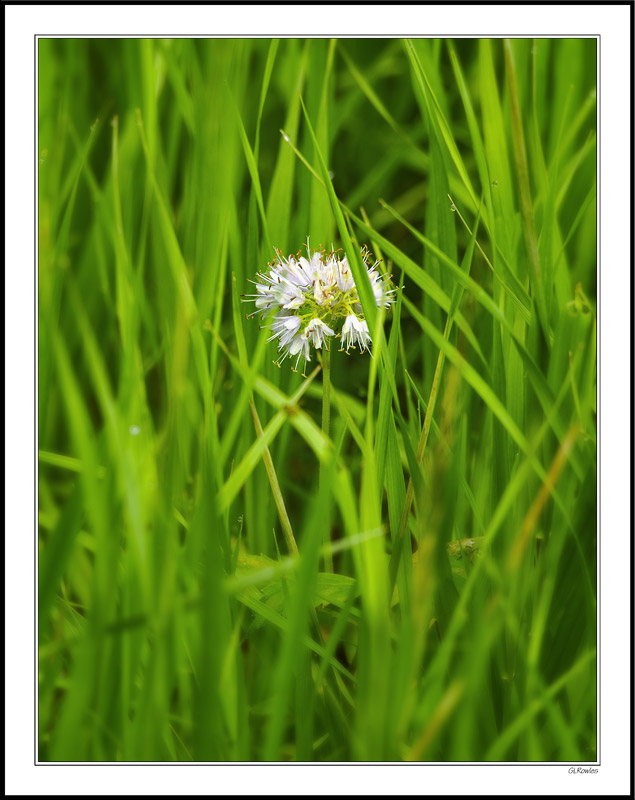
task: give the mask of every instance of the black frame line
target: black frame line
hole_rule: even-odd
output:
[[[34,34],[34,41],[34,281],[34,422],[35,442],[34,465],[34,673],[34,767],[73,766],[268,766],[428,766],[542,766],[601,766],[601,597],[601,455],[599,443],[601,436],[601,355],[599,345],[601,337],[601,180],[601,146],[596,152],[596,182],[598,186],[598,201],[596,213],[597,247],[596,281],[598,290],[598,325],[596,333],[597,367],[597,383],[596,394],[598,434],[596,445],[597,475],[597,568],[596,581],[598,593],[596,655],[597,718],[596,727],[598,761],[527,762],[471,762],[467,761],[433,762],[263,762],[256,761],[206,762],[195,761],[165,762],[148,761],[38,762],[38,606],[38,524],[37,519],[38,497],[38,436],[37,413],[39,390],[37,377],[38,355],[38,241],[37,237],[38,199],[38,40],[51,38],[167,38],[160,35],[110,34]],[[597,40],[597,68],[596,79],[597,95],[596,123],[599,145],[601,141],[601,34],[562,35],[542,33],[536,36],[528,34],[507,37],[476,34],[409,38],[453,38],[458,39],[497,38],[589,38]],[[98,0],[87,5],[117,5],[134,6],[157,5],[180,6],[251,5],[237,0],[220,3],[199,2],[195,0],[182,4],[160,0],[156,2],[133,2]],[[634,322],[635,296],[631,285],[631,433],[635,422],[634,390],[633,386],[635,326]],[[634,583],[635,569],[633,558],[633,531],[635,527],[635,495],[631,492],[630,513],[631,539],[630,543],[631,611],[635,601]],[[620,0],[600,5],[630,6],[630,54],[631,76],[635,73],[633,0]],[[631,77],[631,147],[631,174],[630,185],[631,211],[634,207],[635,181],[632,168],[635,151],[633,111],[634,101],[633,82]],[[521,0],[511,5],[600,6],[597,2],[565,0],[552,4],[546,0]],[[380,0],[365,2],[344,2],[309,0],[301,5],[389,6]],[[272,38],[264,35],[239,36],[227,35],[211,37],[199,34],[172,34],[168,38],[236,39],[247,38]],[[631,613],[631,638],[630,659],[632,700],[634,688],[635,651],[633,637],[633,617]],[[635,262],[635,227],[631,225],[630,238],[631,278]],[[335,37],[345,39],[400,38],[394,34],[366,35]],[[630,728],[632,745],[635,737],[635,706],[631,703]],[[631,796],[635,796],[635,764],[631,758],[630,771]],[[420,6],[428,4],[412,0],[402,0],[393,6]],[[631,435],[630,458],[632,477],[635,461],[635,442]],[[9,0],[2,5],[38,5],[28,0]],[[511,4],[506,2],[466,3],[483,7]],[[333,34],[312,34],[309,38],[333,38]],[[286,3],[262,3],[261,5],[285,7]],[[77,3],[63,2],[54,5],[73,6]],[[440,2],[428,5],[455,5],[454,3]]]

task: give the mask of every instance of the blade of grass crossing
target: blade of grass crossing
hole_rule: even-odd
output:
[[[328,169],[302,99],[301,100],[302,108],[309,131],[314,144],[322,178],[326,189],[337,226],[353,275],[359,295],[365,318],[369,328],[371,339],[375,339],[375,318],[377,309],[368,274],[363,264],[359,250],[353,244],[339,202],[334,190]]]
[[[331,470],[327,471],[314,501],[307,528],[303,531],[302,544],[302,553],[295,589],[290,596],[288,608],[288,628],[284,638],[274,676],[274,684],[272,688],[272,709],[267,722],[262,756],[265,761],[274,761],[279,759],[281,745],[287,723],[288,707],[294,675],[298,670],[299,646],[307,631],[310,601],[317,574],[320,547],[323,537],[321,528],[324,510],[327,506],[331,490],[329,476]]]
[[[544,335],[547,342],[551,343],[551,333],[548,320],[547,309],[544,286],[544,277],[542,273],[534,225],[534,215],[521,112],[513,54],[509,40],[505,40],[504,45],[505,60],[511,107],[512,138],[514,146],[514,153],[519,191],[524,234],[530,270],[533,282],[539,317]]]
[[[478,201],[452,133],[431,87],[412,40],[406,39],[403,44],[408,56],[416,82],[426,103],[430,119],[437,125],[449,153],[461,179],[470,196],[474,205],[474,210],[478,209]]]
[[[295,161],[293,153],[287,148],[285,140],[281,140],[278,149],[278,155],[268,197],[266,208],[272,242],[287,254],[292,246],[291,208],[294,189]],[[306,39],[301,57],[297,63],[297,72],[293,78],[293,87],[284,124],[286,139],[297,140],[300,111],[300,98],[304,85],[311,39]],[[303,231],[301,236],[307,235]]]
[[[436,365],[425,416],[417,449],[416,459],[418,464],[422,464],[434,411],[439,384],[444,361],[444,354],[441,349],[438,354]],[[391,591],[394,584],[401,555],[401,551],[406,537],[408,517],[414,496],[414,483],[411,475],[402,511],[398,530],[390,565]],[[455,314],[458,308],[462,294],[462,288],[456,283],[453,292],[449,311],[446,321],[443,337],[449,339]],[[479,218],[477,218],[471,240],[463,260],[462,271],[469,274],[472,260],[478,227]]]

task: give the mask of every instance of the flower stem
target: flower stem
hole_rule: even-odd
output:
[[[292,556],[298,556],[298,549],[282,494],[269,448],[265,446],[262,456],[278,512],[283,533],[288,549]],[[252,397],[250,401],[250,406],[257,436],[259,438],[263,436],[263,429]]]
[[[331,392],[330,369],[330,350],[323,346],[322,351],[322,367],[323,377],[322,384],[323,388],[322,407],[322,431],[327,438],[330,434],[330,398]],[[332,553],[325,553],[324,558],[324,568],[327,573],[333,571]],[[324,544],[330,544],[330,519],[327,517],[327,524],[324,533]],[[323,483],[325,466],[323,462],[320,465],[320,486]]]
[[[328,438],[330,427],[330,396],[331,392],[330,377],[330,350],[325,347],[322,351],[323,388],[322,413],[322,431]]]

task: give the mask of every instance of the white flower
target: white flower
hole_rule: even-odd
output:
[[[297,371],[299,362],[303,356],[305,363],[311,360],[309,352],[309,338],[302,335],[301,336],[295,337],[286,351],[284,351],[279,363],[283,362],[287,356],[293,356],[297,354],[299,356],[296,360],[295,368]]]
[[[272,335],[268,341],[279,338],[279,351],[283,352],[279,363],[281,363],[289,356],[299,355],[296,361],[296,370],[300,359],[303,355],[305,360],[310,362],[309,345],[309,337],[300,332],[301,317],[294,315],[277,314],[271,325]]]
[[[307,288],[311,285],[312,281],[310,265],[305,258],[301,258],[297,262],[292,255],[290,256],[286,263],[286,270],[289,278],[300,287]]]
[[[298,332],[301,322],[300,317],[295,315],[287,315],[277,314],[271,326],[273,334],[267,341],[271,341],[276,338],[280,338],[280,346],[288,346]]]
[[[337,261],[337,272],[336,277],[338,288],[343,292],[349,292],[355,285],[351,271],[346,257],[341,262]]]
[[[295,309],[300,307],[305,301],[305,297],[300,287],[292,285],[285,281],[286,285],[280,289],[277,299],[278,304],[287,309]]]
[[[310,361],[310,346],[316,349],[329,349],[330,338],[341,336],[342,349],[359,348],[361,352],[369,348],[372,343],[367,323],[363,317],[362,308],[352,271],[346,256],[341,257],[335,252],[328,253],[323,250],[310,251],[307,241],[307,257],[290,255],[286,260],[280,252],[267,272],[258,273],[258,280],[253,282],[257,293],[246,296],[245,301],[255,302],[256,310],[250,316],[260,313],[263,317],[275,312],[270,324],[272,334],[269,341],[277,339],[280,356],[278,364],[291,356],[296,357],[295,370],[302,359]],[[368,249],[363,248],[360,253],[368,275],[376,305],[388,309],[394,301],[395,288],[379,270],[379,261],[372,262]]]
[[[327,336],[334,336],[335,332],[319,318],[313,318],[302,334],[304,338],[310,339],[313,344],[314,348],[319,349]]]
[[[264,279],[268,281],[268,284],[255,284],[258,294],[253,296],[258,310],[268,311],[272,308],[277,307],[288,309],[294,309],[299,307],[304,303],[305,297],[301,287],[291,281],[285,276],[276,275],[274,280],[268,276]]]
[[[369,269],[367,268],[368,273],[377,306],[379,307],[383,305],[387,310],[395,299],[391,296],[394,294],[394,287],[387,288],[382,277],[374,266]]]
[[[256,287],[258,294],[252,296],[255,300],[257,310],[261,310],[264,312],[272,308],[275,304],[276,298],[270,286],[268,286],[261,284],[256,284]]]
[[[342,328],[341,338],[342,342],[342,348],[347,350],[351,347],[356,347],[358,344],[361,352],[368,348],[371,341],[367,324],[365,320],[361,320],[354,314],[350,314],[346,318]]]

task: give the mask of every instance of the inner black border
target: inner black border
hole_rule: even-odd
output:
[[[37,206],[38,101],[37,84],[37,46],[39,38],[49,38],[37,33],[34,37],[34,141],[35,145],[34,196],[34,428],[36,444],[34,456],[34,524],[36,545],[34,552],[34,639],[35,677],[38,671],[37,600],[37,527],[38,485],[37,420],[38,391],[37,378],[37,281],[38,277]],[[310,765],[341,766],[358,765],[362,766],[407,765],[401,762],[202,762],[190,761],[168,762],[38,762],[37,757],[38,740],[37,719],[37,676],[34,687],[34,766],[209,766],[305,766]],[[601,757],[594,762],[418,762],[413,765],[440,766],[560,766],[584,764],[601,766]],[[601,596],[601,543],[600,528],[601,488],[599,477],[601,473],[599,439],[596,445],[598,506],[597,511],[598,537],[597,589]],[[601,622],[598,605],[597,654],[597,671],[598,715],[596,723],[596,734],[601,730]],[[630,5],[630,64],[632,77],[635,67],[633,13],[633,3],[624,0],[606,5]],[[597,38],[597,87],[599,91],[601,68],[601,35],[592,35],[571,37],[541,34],[538,38]],[[98,0],[90,5],[177,5],[172,2],[148,2],[144,0],[128,3],[118,0]],[[379,1],[338,3],[333,1],[308,0],[300,5],[388,5]],[[631,106],[630,144],[631,168],[634,154],[633,83],[631,78],[630,102]],[[631,613],[631,699],[633,698],[635,657],[633,634],[633,618]],[[633,376],[634,354],[631,346],[631,432],[635,421]],[[631,565],[631,612],[635,603],[633,545],[631,536],[630,549]],[[601,247],[601,186],[597,214],[597,246],[599,254]],[[635,263],[635,229],[631,225],[630,238],[630,252],[631,274]],[[601,142],[601,94],[598,90],[598,104],[596,114],[596,126]],[[631,285],[631,345],[635,338],[634,315],[634,293]],[[634,761],[630,760],[630,797],[635,796],[635,780]],[[631,535],[635,524],[635,495],[631,492],[630,515]],[[635,708],[631,702],[630,728],[632,746],[635,730]],[[515,2],[513,5],[552,5],[546,0]],[[581,3],[570,0],[561,0],[554,5],[599,5],[596,3]],[[601,400],[601,357],[598,367],[597,399]],[[631,169],[630,182],[631,210],[634,206],[634,177]],[[27,0],[8,0],[3,5],[34,5]],[[67,38],[109,38],[108,33],[88,36],[74,35]],[[596,178],[601,174],[601,151],[598,146]],[[403,0],[395,5],[425,5],[417,0]],[[635,443],[631,436],[631,477],[635,456]],[[452,36],[447,38],[504,38],[499,36],[482,37],[475,35]],[[195,0],[180,5],[217,5],[212,3]],[[231,0],[221,5],[251,5],[239,0]],[[600,265],[598,260],[596,279],[601,291]],[[254,36],[242,37],[223,36],[210,38],[272,38]],[[506,2],[495,1],[481,5],[511,5]],[[133,35],[117,35],[111,38],[138,38]],[[377,36],[377,38],[400,38],[395,34]],[[537,38],[527,34],[508,38]],[[376,38],[368,36],[347,36],[341,38]],[[186,35],[172,35],[168,38],[190,38]],[[598,757],[602,738],[598,735]],[[438,35],[433,37],[413,37],[418,38],[446,38]],[[1,24],[4,30],[4,7]],[[155,34],[146,38],[163,38]],[[65,2],[54,5],[76,5]],[[449,5],[443,1],[434,5]],[[310,38],[323,38],[319,34]],[[273,3],[262,3],[266,5],[280,5]],[[198,35],[191,38],[206,38]]]

